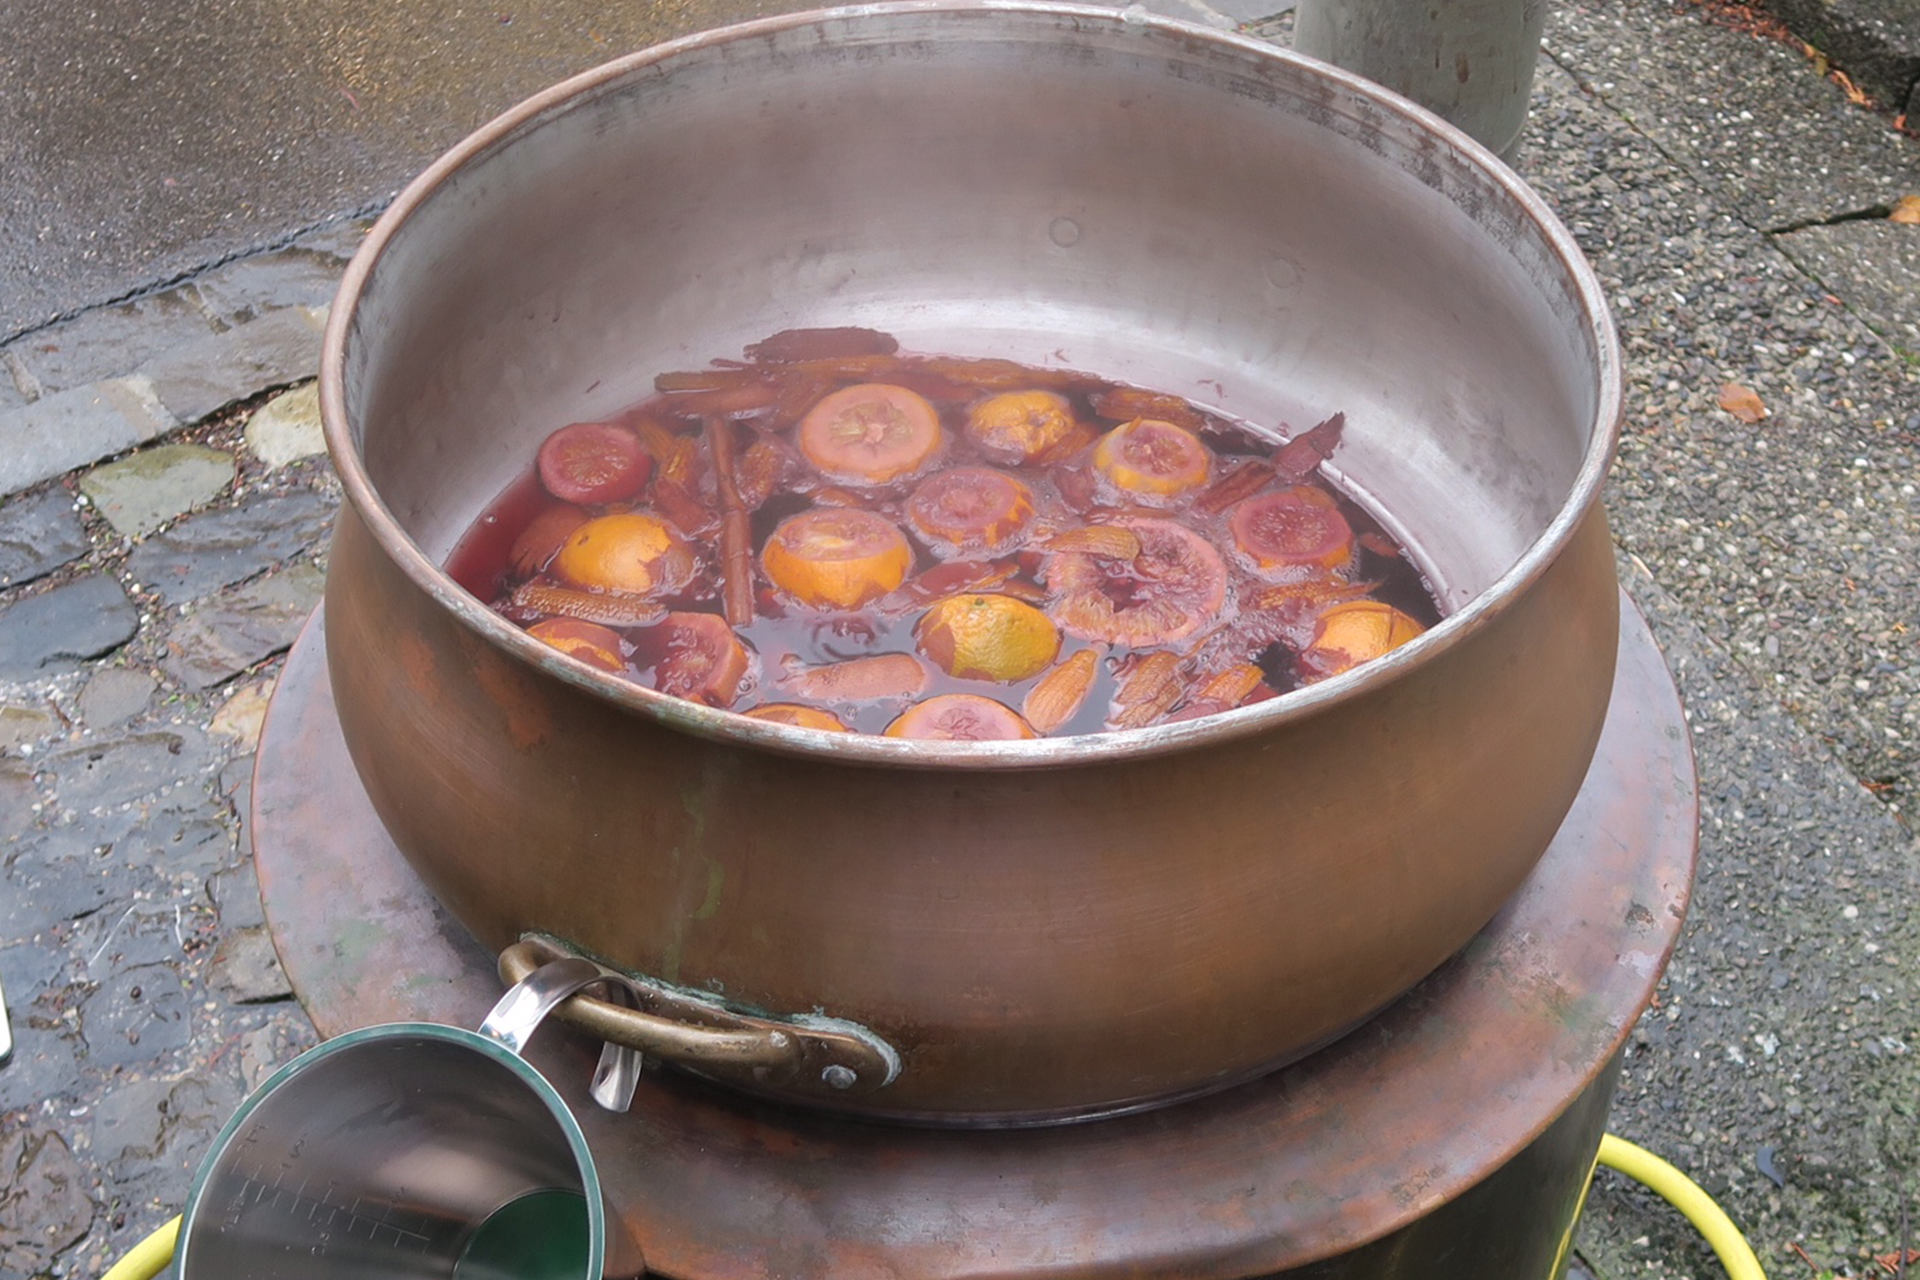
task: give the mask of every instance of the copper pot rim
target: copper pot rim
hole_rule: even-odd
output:
[[[920,769],[1027,770],[1146,758],[1241,740],[1299,722],[1378,690],[1480,633],[1550,567],[1598,502],[1618,440],[1623,412],[1623,383],[1617,338],[1602,286],[1570,233],[1535,192],[1489,150],[1434,113],[1358,75],[1262,41],[1156,15],[1034,0],[882,0],[878,3],[798,11],[693,33],[610,61],[540,91],[482,125],[434,161],[399,193],[369,231],[344,274],[324,332],[319,384],[324,438],[347,499],[381,548],[416,585],[483,641],[582,693],[694,737],[827,761]],[[663,694],[598,670],[529,636],[455,583],[406,533],[361,465],[346,414],[345,358],[361,293],[386,247],[447,180],[525,127],[637,72],[706,48],[797,29],[901,14],[987,16],[1003,13],[1049,15],[1198,41],[1316,78],[1438,137],[1513,203],[1538,232],[1575,291],[1598,360],[1596,403],[1587,448],[1568,494],[1548,526],[1494,582],[1417,639],[1347,673],[1252,706],[1169,725],[1022,741],[942,742],[820,731],[760,720]]]

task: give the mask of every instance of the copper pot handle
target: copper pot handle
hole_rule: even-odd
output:
[[[777,1020],[739,1014],[697,994],[600,966],[636,997],[639,1008],[627,1008],[584,994],[574,994],[556,1006],[552,1015],[606,1042],[634,1050],[709,1077],[750,1088],[760,1086],[836,1098],[869,1093],[886,1086],[899,1074],[898,1052],[871,1032],[853,1023],[812,1014]],[[579,954],[543,935],[529,934],[500,953],[497,971],[511,985],[550,961]]]

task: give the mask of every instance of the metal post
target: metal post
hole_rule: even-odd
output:
[[[1294,49],[1364,76],[1428,107],[1506,159],[1512,157],[1524,122],[1545,15],[1545,0],[1300,0],[1296,15]]]

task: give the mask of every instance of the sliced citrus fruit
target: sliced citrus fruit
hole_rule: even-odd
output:
[[[544,570],[570,534],[592,517],[585,509],[568,503],[556,503],[543,510],[527,524],[516,538],[509,552],[509,564],[513,572],[523,577],[530,576]]]
[[[958,678],[1014,683],[1038,674],[1053,663],[1062,642],[1058,628],[1042,610],[1003,594],[969,594],[946,597],[929,608],[916,623],[915,638],[921,652],[947,673]]]
[[[1383,655],[1421,635],[1426,630],[1420,622],[1383,601],[1361,600],[1332,606],[1320,617],[1312,644],[1299,655],[1298,666],[1303,680],[1310,682],[1335,676]]]
[[[533,625],[527,630],[531,636],[566,654],[606,672],[615,673],[622,671],[625,665],[620,654],[620,636],[612,630],[593,623],[570,618],[549,618]]]
[[[691,580],[697,564],[691,547],[671,526],[651,515],[637,511],[605,515],[585,522],[568,535],[551,562],[552,573],[571,586],[647,596],[670,594],[685,587]]]
[[[1048,556],[1045,579],[1052,598],[1050,614],[1069,635],[1110,644],[1140,647],[1174,644],[1191,636],[1220,615],[1226,601],[1227,571],[1220,554],[1202,535],[1172,520],[1154,517],[1133,517],[1111,522],[1133,534],[1141,546],[1137,555],[1124,559],[1071,550]]]
[[[1033,520],[1035,509],[1031,490],[1019,480],[984,467],[956,467],[939,472],[921,483],[905,503],[905,517],[918,534],[948,554],[994,553],[1013,544]]]
[[[937,412],[925,398],[907,388],[881,383],[866,383],[845,388],[823,398],[802,419],[796,436],[800,450],[819,472],[832,479],[853,484],[880,485],[916,472],[931,459],[941,443],[942,434]]]
[[[1339,569],[1351,564],[1355,549],[1354,534],[1348,522],[1325,493],[1309,486],[1258,495],[1234,506],[1227,519],[1236,555],[1253,574],[1270,579],[1291,575],[1302,569]]]
[[[1100,438],[1093,455],[1094,466],[1108,484],[1134,498],[1171,499],[1207,484],[1212,476],[1212,453],[1194,433],[1172,423],[1142,417],[1113,429]]]
[[[661,692],[723,708],[733,703],[748,675],[751,664],[747,649],[720,615],[697,612],[678,612],[669,614],[644,637],[644,651],[653,661],[653,686]]]
[[[749,718],[831,732],[851,732],[850,728],[836,716],[827,711],[794,703],[766,703],[744,712]]]
[[[773,531],[762,552],[762,566],[774,585],[801,603],[822,608],[854,609],[900,586],[912,562],[912,552],[903,533],[881,516],[855,508],[815,508],[788,518]]]
[[[996,462],[1015,465],[1054,461],[1080,448],[1091,438],[1091,431],[1078,420],[1070,403],[1062,396],[1042,389],[1005,392],[980,401],[970,410],[964,430],[986,456]]]
[[[607,422],[583,422],[564,426],[547,437],[537,453],[537,468],[544,488],[563,502],[597,504],[624,500],[639,492],[651,472],[652,460],[633,431]]]
[[[884,735],[900,738],[970,741],[1028,739],[1036,736],[1033,730],[1017,712],[993,699],[971,694],[946,694],[930,698],[909,708],[886,727]]]

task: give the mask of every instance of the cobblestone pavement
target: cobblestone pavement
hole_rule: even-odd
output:
[[[1700,9],[1624,1],[1555,11],[1519,167],[1572,228],[1607,286],[1628,356],[1629,419],[1609,499],[1625,581],[1651,618],[1687,701],[1702,772],[1703,857],[1692,920],[1659,999],[1634,1035],[1612,1127],[1689,1169],[1741,1222],[1776,1275],[1817,1266],[1866,1277],[1918,1219],[1920,855],[1907,820],[1915,795],[1920,619],[1919,229],[1869,215],[1920,189],[1920,146],[1854,105],[1798,51],[1713,24]],[[118,305],[89,311],[0,348],[0,658],[0,967],[18,1046],[0,1073],[0,1277],[95,1274],[180,1205],[206,1143],[253,1084],[315,1039],[273,956],[252,871],[246,820],[251,759],[279,660],[319,596],[337,485],[320,448],[312,378],[325,306],[363,227],[348,221]],[[1580,1232],[1584,1260],[1601,1279],[1711,1275],[1716,1264],[1664,1206],[1604,1175]],[[1751,388],[1771,413],[1752,425],[1719,406],[1725,383]],[[1284,41],[1286,21],[1250,25]]]

